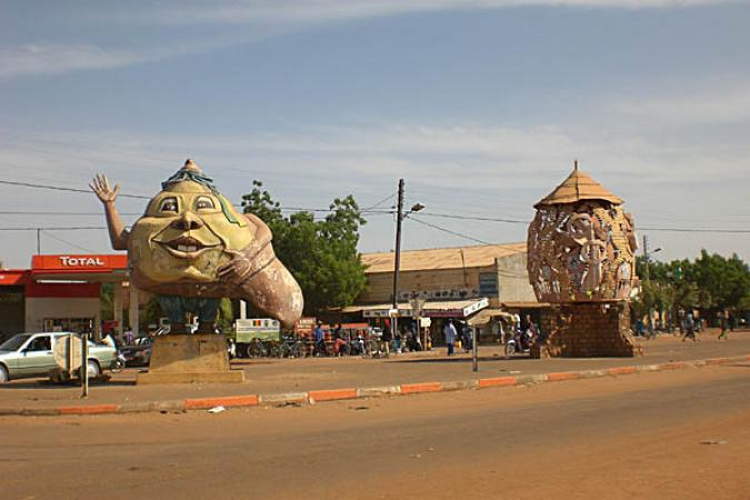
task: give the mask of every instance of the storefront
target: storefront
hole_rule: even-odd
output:
[[[101,332],[101,288],[103,283],[112,283],[114,288],[113,310],[120,334],[122,329],[123,284],[127,281],[127,258],[124,254],[101,255],[38,255],[33,257],[31,270],[0,270],[0,316],[3,320],[0,330],[2,337],[25,331],[29,332],[48,331],[67,331],[84,332],[99,336]],[[131,309],[130,319],[137,323],[138,316],[136,307]],[[136,291],[131,290],[131,303],[138,304]],[[134,291],[136,301],[132,301]]]
[[[368,285],[354,304],[341,310],[343,320],[350,321],[364,321],[384,323],[390,315],[399,315],[399,325],[411,325],[414,315],[411,305],[423,302],[420,317],[428,319],[429,327],[435,341],[442,338],[442,327],[449,318],[461,326],[471,326],[480,339],[487,341],[503,340],[516,309],[509,310],[504,304],[538,309],[546,305],[538,303],[528,279],[525,242],[448,248],[401,251],[397,311],[392,308],[394,252],[382,252],[362,255]]]

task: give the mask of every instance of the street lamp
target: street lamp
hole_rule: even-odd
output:
[[[395,251],[395,259],[393,279],[391,321],[392,328],[391,331],[391,338],[395,338],[395,336],[398,331],[398,282],[400,266],[401,230],[403,220],[412,213],[423,210],[426,207],[420,203],[415,203],[410,210],[404,213],[403,211],[404,183],[404,179],[400,179],[398,190],[397,221]]]

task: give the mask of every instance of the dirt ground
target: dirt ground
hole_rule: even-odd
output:
[[[544,384],[538,386],[446,393],[322,404],[308,407],[256,408],[212,414],[206,412],[82,417],[0,417],[0,477],[4,499],[82,498],[256,498],[446,499],[450,498],[587,499],[593,498],[750,499],[750,361],[718,367]]]
[[[138,386],[134,385],[137,369],[130,369],[115,375],[110,382],[92,386],[88,400],[81,401],[79,387],[50,385],[43,379],[19,380],[0,386],[0,408],[43,408],[57,405],[106,404],[120,404],[136,402],[253,394],[267,394],[353,387],[367,387],[438,381],[462,381],[479,378],[608,368],[622,366],[702,359],[750,354],[750,331],[731,333],[729,341],[717,341],[718,330],[711,329],[700,336],[701,342],[681,342],[679,338],[671,335],[663,335],[656,339],[643,341],[645,356],[636,358],[530,359],[525,355],[509,359],[505,357],[500,346],[481,346],[479,372],[471,372],[471,357],[466,354],[448,358],[443,347],[431,352],[391,356],[388,360],[362,359],[358,357],[330,358],[239,360],[233,363],[234,369],[244,369],[247,382],[240,384],[201,384]]]

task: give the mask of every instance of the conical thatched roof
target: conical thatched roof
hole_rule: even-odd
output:
[[[604,200],[616,205],[622,204],[623,200],[613,194],[608,190],[594,180],[587,174],[579,170],[576,162],[573,172],[553,191],[547,196],[536,204],[534,208],[557,204],[566,204],[573,203],[584,200]]]

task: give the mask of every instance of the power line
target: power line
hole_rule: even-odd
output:
[[[57,241],[79,250],[83,251],[87,253],[97,253],[92,250],[82,247],[71,242],[58,237],[50,233],[45,231],[40,231],[47,236]]]
[[[750,230],[740,229],[717,229],[695,228],[662,228],[640,227],[634,228],[638,231],[669,232],[699,233],[716,233],[729,234],[733,233],[746,234],[750,233]]]
[[[636,227],[640,231],[698,233],[735,234],[750,234],[750,230],[742,229],[702,228],[640,227]],[[517,219],[474,216],[459,214],[422,212],[421,216],[446,218],[460,220],[472,220],[486,222],[493,222],[517,224],[529,224],[529,221]],[[90,194],[91,190],[18,181],[0,180],[0,184],[39,189]],[[92,212],[81,213],[67,212],[45,212],[3,211],[0,215],[59,215],[80,216],[99,215]],[[378,206],[396,196],[395,192],[371,207],[360,210],[360,213],[373,215],[392,214],[394,210],[388,209],[377,209]],[[281,211],[324,213],[331,212],[336,209],[325,208],[285,207]],[[151,196],[123,193],[119,193],[119,197],[150,200]],[[24,230],[23,228],[0,228],[0,230]],[[79,228],[49,228],[53,230],[70,230]],[[124,213],[121,215],[141,215],[138,213]],[[35,230],[44,228],[30,228],[25,230]],[[238,209],[243,207],[236,205]],[[419,221],[425,225],[424,221]]]
[[[492,243],[469,236],[435,225],[419,219],[411,215],[409,219],[424,225],[440,231],[472,241],[477,242],[483,244],[491,245]]]
[[[384,203],[396,197],[398,193],[396,192],[395,192],[380,201],[369,207],[365,208],[362,209],[363,212],[372,210],[378,207]]]
[[[0,180],[0,184],[12,185],[37,189],[43,189],[91,194],[91,190],[47,185],[16,181]],[[118,193],[119,197],[139,199],[151,199],[151,196],[129,194],[125,193]]]
[[[74,227],[0,227],[0,231],[61,231],[84,230],[107,230],[107,227],[79,227]]]
[[[526,220],[512,219],[497,218],[452,214],[429,212],[424,212],[419,215],[422,217],[426,216],[452,219],[497,222],[519,224],[530,224],[530,221]]]
[[[96,212],[70,212],[48,211],[0,211],[0,215],[33,215],[56,216],[98,216],[100,217],[104,215],[104,211]],[[124,216],[133,216],[142,215],[142,212],[118,212]]]

